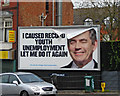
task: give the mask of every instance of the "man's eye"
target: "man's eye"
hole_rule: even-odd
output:
[[[87,40],[83,40],[80,42],[85,43],[87,42]]]
[[[70,44],[74,44],[76,42],[74,41],[70,41]]]

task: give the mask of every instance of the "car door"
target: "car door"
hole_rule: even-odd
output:
[[[9,81],[8,79],[9,84],[8,88],[8,92],[11,96],[11,94],[14,95],[14,96],[19,94],[20,90],[20,86],[19,85],[20,83],[18,79],[15,75],[11,74],[9,76]],[[14,84],[13,81],[17,81],[18,83],[18,85]]]
[[[0,96],[2,95],[2,76],[0,74]]]
[[[9,75],[5,74],[1,75],[0,76],[0,86],[2,86],[2,94],[8,94],[7,91],[8,93],[7,89],[9,85],[8,81],[9,77]]]

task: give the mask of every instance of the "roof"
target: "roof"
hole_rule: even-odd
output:
[[[8,11],[0,11],[0,17],[9,17],[13,16],[13,13]]]

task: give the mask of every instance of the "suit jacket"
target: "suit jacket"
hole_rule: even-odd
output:
[[[73,63],[73,62],[74,61],[70,62],[71,63],[67,65],[60,68],[71,68]],[[98,64],[93,58],[94,66],[95,69],[98,68]]]

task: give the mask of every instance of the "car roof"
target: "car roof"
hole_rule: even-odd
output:
[[[15,74],[19,75],[26,74],[33,74],[29,72],[15,72]]]
[[[0,73],[3,74],[14,74],[18,75],[27,74],[33,74],[29,72],[7,72],[5,73]]]

